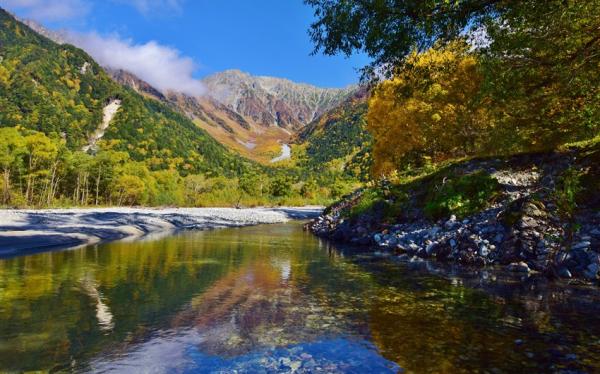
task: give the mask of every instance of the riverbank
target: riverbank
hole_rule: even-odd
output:
[[[22,210],[0,210],[0,258],[59,248],[69,248],[122,239],[138,239],[152,236],[169,234],[175,231],[193,229],[199,230],[228,227],[236,227],[261,224],[283,223],[293,219],[309,219],[319,215],[323,208],[319,207],[280,207],[276,208],[257,208],[245,209],[223,208],[175,208],[171,209],[123,208],[58,209]]]
[[[316,235],[338,241],[372,246],[377,250],[409,262],[419,259],[428,259],[471,267],[496,267],[528,275],[539,274],[552,278],[576,279],[598,284],[600,270],[600,147],[596,144],[590,146],[543,154],[519,155],[501,159],[482,159],[457,162],[395,182],[383,181],[379,185],[359,190],[324,211],[323,215],[306,226]]]

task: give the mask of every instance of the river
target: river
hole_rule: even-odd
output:
[[[424,264],[403,264],[354,249],[333,246],[303,231],[300,222],[182,233],[154,240],[107,243],[83,248],[0,259],[0,372],[45,371],[65,372],[242,373],[266,372],[435,373],[485,372],[489,373],[600,372],[600,298],[596,290],[534,282],[520,282],[481,271],[465,273]]]
[[[291,147],[287,144],[282,144],[281,147],[281,154],[273,159],[269,162],[273,163],[285,160],[291,158]]]

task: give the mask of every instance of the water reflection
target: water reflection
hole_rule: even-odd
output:
[[[600,369],[600,334],[598,293],[594,290],[575,291],[540,283],[520,283],[486,274],[460,274],[423,264],[407,266],[337,249],[303,232],[298,224],[290,224],[181,234],[152,241],[121,243],[0,260],[0,372],[34,370],[133,371],[152,367],[154,372],[255,372],[260,369],[269,372],[396,372],[402,367],[407,372],[555,372],[563,369],[593,372]]]

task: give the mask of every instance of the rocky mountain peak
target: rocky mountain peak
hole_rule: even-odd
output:
[[[287,79],[261,76],[253,76],[239,70],[227,70],[204,78],[203,82],[207,88],[207,95],[243,116],[262,126],[277,126],[296,130],[303,127],[322,114],[341,103],[356,90],[357,86],[351,86],[344,88],[322,88],[307,84],[293,82]]]

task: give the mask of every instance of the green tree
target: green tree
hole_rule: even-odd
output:
[[[172,170],[164,170],[152,172],[152,176],[155,180],[157,185],[157,192],[152,200],[152,204],[161,206],[170,205],[181,205],[184,199],[183,195],[182,178],[176,170],[170,169]]]
[[[18,170],[22,167],[22,157],[26,151],[24,139],[16,128],[0,128],[0,167],[2,168],[3,178],[3,188],[2,203],[5,205],[10,203],[11,197],[11,178],[14,172]]]
[[[27,159],[25,180],[26,178],[26,188],[25,197],[28,204],[32,204],[34,200],[36,189],[36,183],[46,183],[51,173],[51,164],[55,161],[58,154],[58,145],[42,133],[35,132],[24,137],[24,141],[26,152],[26,159]]]
[[[322,51],[327,55],[344,54],[348,56],[358,51],[367,53],[374,61],[364,72],[368,74],[386,72],[390,78],[395,67],[401,64],[406,56],[415,49],[423,51],[432,47],[436,42],[453,40],[468,28],[474,28],[491,18],[500,17],[521,1],[475,0],[450,1],[446,0],[420,1],[394,0],[305,0],[305,3],[313,7],[316,19],[310,27],[310,35],[315,45],[315,53]]]
[[[268,181],[265,180],[265,176],[257,174],[250,172],[241,175],[238,182],[240,190],[247,194],[251,196],[263,196],[263,191],[267,185]]]
[[[270,183],[269,189],[272,196],[277,197],[289,197],[292,193],[292,188],[293,182],[292,178],[286,175],[279,175],[272,179]]]
[[[139,176],[126,174],[116,178],[114,185],[114,189],[117,196],[117,204],[120,205],[124,204],[129,205],[134,205],[143,204],[147,198],[147,190],[144,182]]]

